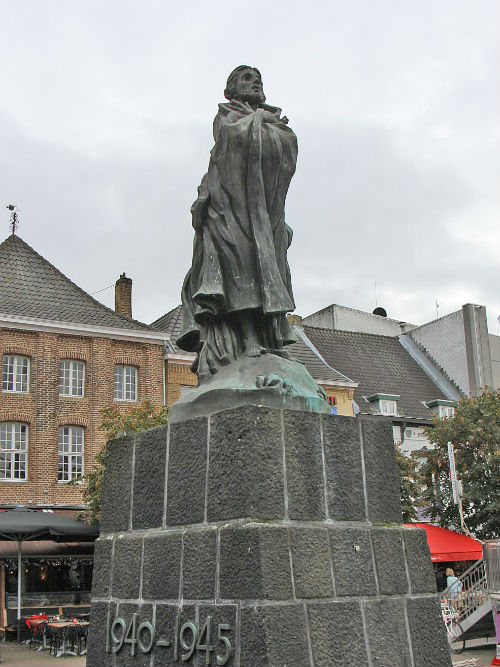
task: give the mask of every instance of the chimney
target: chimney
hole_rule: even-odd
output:
[[[132,318],[132,305],[131,301],[132,297],[132,279],[128,278],[123,272],[115,284],[115,311],[129,318]]]

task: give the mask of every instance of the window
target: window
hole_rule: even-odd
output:
[[[71,360],[60,361],[59,388],[59,396],[67,396],[82,397],[84,394],[84,385],[85,365],[83,362]]]
[[[114,375],[114,400],[136,401],[137,393],[137,369],[134,367],[117,365],[119,366],[115,366]]]
[[[448,417],[453,417],[455,413],[455,407],[449,406],[445,406],[441,405],[440,407],[439,405],[439,417],[443,418]]]
[[[30,361],[28,357],[18,356],[3,356],[2,383],[2,391],[7,392],[26,393],[29,389],[29,375]]]
[[[67,482],[80,479],[83,474],[84,431],[83,427],[71,426],[64,426],[59,428],[58,457],[58,481],[63,482]]]
[[[386,415],[395,415],[397,414],[396,405],[396,401],[388,400],[380,400],[380,410],[381,414]]]
[[[0,424],[0,479],[5,481],[8,480],[26,480],[27,460],[28,428],[26,424],[14,422],[4,422]]]

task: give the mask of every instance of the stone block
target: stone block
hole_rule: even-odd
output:
[[[330,518],[336,520],[349,520],[354,521],[366,519],[366,512],[362,470],[361,448],[359,432],[359,420],[351,417],[341,416],[323,416],[322,421],[325,454],[327,494],[329,513]]]
[[[320,528],[290,528],[290,539],[295,590],[297,598],[312,598],[333,597],[333,588],[328,530]]]
[[[399,481],[391,423],[387,421],[378,421],[362,418],[361,425],[365,466],[365,474],[368,503],[368,518],[374,522],[391,522],[402,523],[402,518]]]
[[[287,530],[283,527],[254,525],[245,527],[220,529],[220,568],[219,572],[220,598],[225,599],[272,599],[286,600],[292,598],[292,588]]]
[[[108,614],[108,610],[111,615],[111,621],[115,616],[115,604],[111,604],[103,602],[93,602],[91,606],[90,619],[90,631],[88,635],[87,652],[86,663],[87,667],[113,667],[113,654],[106,652],[106,633]]]
[[[216,528],[202,531],[189,531],[184,534],[183,573],[183,599],[194,599],[198,600],[207,599],[215,599],[216,547],[216,541],[217,533]]]
[[[100,538],[95,543],[93,566],[92,593],[93,597],[105,598],[110,596],[111,576],[111,559],[113,540]]]
[[[208,521],[217,521],[236,518],[271,519],[284,517],[284,485],[281,418],[281,411],[253,406],[244,406],[212,415],[210,423],[210,442],[208,496]]]
[[[106,447],[104,479],[102,497],[102,509],[100,521],[100,528],[101,534],[128,530],[130,525],[132,470],[133,450],[135,435],[109,440]]]
[[[195,605],[187,605],[181,606],[177,604],[158,604],[156,607],[156,626],[157,640],[152,663],[153,667],[165,667],[183,664],[182,655],[186,655],[186,651],[182,647],[179,641],[177,641],[177,659],[174,659],[175,645],[175,637],[176,619],[178,623],[177,630],[179,632],[185,622],[191,622],[197,625],[197,611]],[[186,635],[192,636],[188,630]]]
[[[175,423],[170,426],[167,496],[167,525],[182,525],[203,522],[205,514],[205,498],[208,422],[206,417]]]
[[[112,596],[121,599],[137,599],[139,596],[141,576],[142,546],[142,537],[126,536],[115,540],[113,564],[112,583]]]
[[[336,591],[336,596],[349,596],[372,595],[377,593],[369,529],[333,527],[329,529]]]
[[[442,618],[439,597],[436,595],[427,597],[408,599],[407,603],[408,617],[415,667],[451,667],[450,651]]]
[[[180,532],[168,532],[154,534],[144,538],[144,553],[142,599],[167,600],[177,600],[179,596],[180,566],[182,536]]]
[[[289,410],[284,410],[284,437],[286,457],[287,490],[288,494],[288,512],[291,520],[321,520],[326,518],[325,492],[321,436],[320,415]]]
[[[380,593],[384,595],[398,594],[404,594],[408,592],[408,580],[406,572],[405,560],[403,544],[402,531],[397,529],[375,528],[371,532],[371,536],[374,548],[375,561]]]
[[[230,658],[227,663],[228,667],[236,665],[237,634],[237,605],[200,605],[198,610],[199,628],[199,632],[201,633],[209,615],[211,618],[211,637],[210,646],[214,649],[211,652],[210,665],[217,665],[216,656],[219,655],[222,659],[230,649]],[[219,632],[218,628],[219,624],[229,625],[231,629],[221,629],[221,635],[227,638],[231,645],[231,649],[226,648],[225,642],[219,638]],[[198,653],[195,663],[198,667],[205,667],[205,663],[206,652],[202,651]],[[206,634],[203,639],[206,640]]]
[[[304,606],[291,604],[280,606],[273,605],[245,607],[241,609],[241,656],[240,661],[241,667],[303,667],[309,666],[310,662],[307,640]]]
[[[411,656],[409,646],[409,640],[404,611],[404,603],[402,599],[383,599],[377,600],[365,601],[365,616],[368,639],[373,667],[412,667]]]
[[[132,645],[128,643],[124,643],[121,649],[116,654],[116,667],[149,667],[151,659],[151,652],[145,653],[141,652],[135,643],[135,655],[132,655],[131,647]],[[124,603],[118,605],[116,616],[124,618],[128,630],[133,614],[137,612],[137,629],[142,622],[147,621],[152,623],[153,617],[153,609],[151,604],[140,605]],[[148,639],[144,633],[144,640]]]
[[[403,531],[408,568],[412,593],[436,593],[437,587],[425,530],[418,528],[404,528]]]
[[[309,622],[313,660],[314,667],[369,667],[367,652],[365,644],[360,604],[359,601],[335,601],[308,605]],[[307,665],[304,661],[301,665]]]
[[[132,528],[150,528],[162,526],[165,485],[165,461],[168,426],[164,426],[136,434],[135,451],[134,491],[133,499]]]

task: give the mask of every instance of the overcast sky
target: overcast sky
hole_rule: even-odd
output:
[[[370,311],[378,304],[385,307],[390,317],[419,324],[436,318],[436,299],[440,317],[470,302],[487,305],[490,333],[499,333],[500,291],[499,1],[495,0],[362,0],[214,1],[38,0],[0,0],[0,205],[15,204],[21,209],[19,235],[89,294],[112,285],[123,271],[133,279],[133,317],[149,323],[179,303],[182,280],[190,264],[193,233],[189,210],[213,146],[212,123],[230,71],[242,63],[260,68],[268,103],[282,107],[299,140],[299,160],[286,203],[287,222],[295,231],[289,258],[298,314],[305,315],[333,303]],[[112,288],[94,295],[107,305],[114,306]],[[8,211],[4,208],[3,223],[0,241],[9,234]]]

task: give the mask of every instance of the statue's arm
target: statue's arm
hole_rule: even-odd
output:
[[[191,208],[192,220],[192,225],[195,230],[201,229],[206,219],[210,198],[210,194],[208,186],[208,174],[205,174],[198,188],[198,197],[193,204]]]

